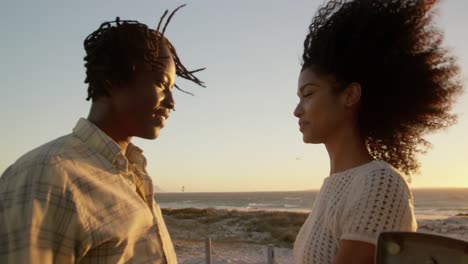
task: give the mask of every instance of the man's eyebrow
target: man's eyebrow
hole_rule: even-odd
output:
[[[175,80],[173,80],[171,79],[169,74],[167,72],[163,72],[163,77],[167,79],[169,83],[169,86],[171,86],[167,88],[169,88],[173,87],[175,84]]]

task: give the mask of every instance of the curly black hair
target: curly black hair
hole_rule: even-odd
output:
[[[135,71],[135,63],[139,61],[143,62],[146,67],[152,68],[157,67],[160,62],[159,49],[163,46],[168,48],[174,61],[176,68],[176,75],[204,87],[204,83],[193,74],[206,68],[195,69],[191,71],[187,70],[180,60],[174,47],[164,34],[171,19],[176,12],[186,5],[181,5],[172,12],[167,19],[165,25],[160,32],[161,24],[168,13],[167,9],[160,19],[158,26],[156,30],[150,29],[147,25],[131,20],[120,20],[118,16],[115,21],[111,21],[102,23],[99,28],[88,36],[84,42],[84,47],[87,55],[84,58],[85,61],[86,75],[85,83],[88,83],[88,96],[86,100],[96,100],[102,96],[109,96],[106,87],[110,81],[128,81],[132,76]],[[192,94],[188,92],[175,85],[176,89],[180,90],[186,93]]]
[[[454,57],[441,45],[443,36],[442,32],[434,26],[433,19],[437,0],[372,0],[336,1],[332,0],[320,7],[309,27],[309,32],[304,42],[302,69],[311,68],[319,74],[333,77],[336,81],[335,90],[340,91],[353,82],[359,83],[362,88],[361,107],[359,115],[359,128],[370,154],[376,159],[385,160],[407,175],[418,172],[420,166],[416,154],[425,152],[430,145],[423,137],[428,133],[450,126],[456,122],[456,115],[450,112],[457,95],[461,94],[462,88],[459,76],[459,69]]]

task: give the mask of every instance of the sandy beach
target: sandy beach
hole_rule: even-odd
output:
[[[262,264],[267,263],[267,247],[259,244],[242,243],[236,242],[212,242],[212,259],[214,264],[224,264],[228,263],[243,264]],[[174,243],[178,258],[179,263],[186,264],[206,264],[205,255],[205,242],[201,241],[191,241],[175,240]],[[288,248],[282,248],[274,247],[276,263],[293,263],[292,249]]]
[[[174,243],[179,263],[184,264],[205,264],[205,239],[209,237],[212,242],[212,258],[214,264],[234,263],[239,264],[254,264],[267,263],[267,245],[274,245],[276,263],[293,263],[293,255],[292,248],[295,237],[308,214],[303,213],[253,210],[243,211],[212,209],[163,209],[163,213]],[[468,216],[457,216],[441,219],[433,219],[426,217],[418,220],[419,232],[439,234],[468,241]]]
[[[438,235],[442,235],[468,241],[468,215],[461,215],[442,219],[426,219],[418,220],[418,232],[432,233]]]

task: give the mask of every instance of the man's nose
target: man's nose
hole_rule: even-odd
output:
[[[162,105],[166,108],[171,110],[175,108],[175,102],[173,97],[172,92],[169,91],[169,92],[165,94],[165,97],[162,103]]]

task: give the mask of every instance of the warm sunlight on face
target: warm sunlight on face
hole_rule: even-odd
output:
[[[339,93],[333,92],[332,82],[327,78],[320,76],[314,71],[310,69],[306,69],[301,72],[299,77],[297,94],[299,98],[299,102],[293,114],[299,119],[299,128],[303,135],[303,141],[306,143],[324,143],[345,123],[345,112],[346,108],[340,99]]]
[[[165,125],[165,121],[169,116],[170,110],[174,108],[174,101],[172,91],[174,84],[176,72],[174,62],[167,48],[162,48],[161,54],[164,58],[160,59],[161,67],[151,70],[137,70],[134,77],[131,81],[122,85],[116,89],[115,96],[115,104],[120,112],[121,119],[129,136],[134,136],[149,139],[154,139],[158,137],[160,130]]]

